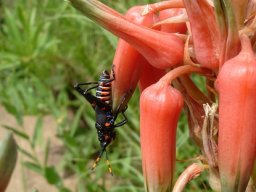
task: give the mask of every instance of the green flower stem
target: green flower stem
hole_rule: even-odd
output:
[[[224,64],[225,60],[225,54],[226,44],[227,32],[226,19],[225,12],[223,7],[224,7],[222,0],[214,0],[215,14],[217,21],[218,26],[220,31],[221,36],[220,39],[219,47],[220,51],[220,60],[219,58],[220,67]]]
[[[190,78],[188,75],[184,75],[179,78],[186,90],[186,91],[190,97],[191,97],[197,102],[201,104],[210,103],[209,97],[208,99],[205,94],[200,90]]]

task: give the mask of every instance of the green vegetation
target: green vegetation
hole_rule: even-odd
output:
[[[89,104],[78,94],[74,90],[72,85],[76,82],[85,82],[97,80],[100,73],[103,69],[110,69],[117,39],[116,37],[99,27],[80,14],[69,5],[68,1],[50,0],[29,0],[9,1],[5,0],[2,4],[0,18],[1,22],[0,27],[0,101],[7,111],[15,117],[19,125],[23,126],[23,115],[34,115],[38,118],[32,139],[23,130],[13,127],[1,126],[13,130],[17,137],[21,137],[29,143],[33,151],[38,143],[42,131],[42,116],[51,115],[58,121],[56,139],[60,139],[66,149],[59,167],[48,166],[47,162],[50,145],[50,141],[45,141],[45,150],[44,163],[40,162],[37,156],[20,147],[18,151],[30,159],[22,164],[26,167],[38,173],[49,183],[56,186],[59,191],[82,191],[139,192],[144,192],[143,179],[141,169],[139,139],[139,95],[137,91],[126,112],[130,122],[118,129],[118,136],[115,143],[109,148],[109,157],[113,167],[114,177],[109,175],[103,158],[94,172],[89,170],[97,154],[99,146],[94,125],[95,121],[95,115]],[[177,141],[177,159],[188,161],[177,162],[177,175],[181,173],[184,168],[192,162],[186,159],[197,156],[199,152],[194,146],[189,137],[188,129],[185,117],[182,117],[179,126]],[[123,13],[131,6],[138,4],[145,4],[152,1],[141,0],[121,1],[103,1]],[[188,191],[210,191],[205,181],[207,176],[203,174],[196,181],[192,181],[188,187]],[[71,189],[64,185],[62,177],[63,172],[68,172],[77,178],[77,189]]]

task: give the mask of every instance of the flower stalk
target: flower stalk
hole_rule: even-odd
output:
[[[172,192],[183,192],[187,183],[199,176],[203,170],[204,171],[207,167],[208,166],[197,164],[199,163],[194,163],[192,164],[186,168],[186,169],[179,177],[174,187]]]
[[[145,12],[144,10],[143,14],[146,14],[154,12],[154,13],[164,10],[174,8],[184,8],[183,0],[169,0],[167,1],[163,1],[151,4],[147,4],[145,7]]]

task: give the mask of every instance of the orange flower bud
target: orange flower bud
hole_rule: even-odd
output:
[[[245,191],[255,163],[256,137],[256,91],[255,87],[256,83],[256,58],[252,50],[251,43],[246,35],[241,36],[242,50],[237,56],[227,61],[223,66],[219,74],[216,82],[216,86],[219,92],[219,119],[218,154],[218,160],[221,182],[222,191],[228,192],[235,191]]]
[[[141,144],[142,156],[143,172],[147,191],[151,192],[160,191],[171,191],[173,183],[175,167],[176,147],[176,131],[178,119],[183,105],[183,98],[179,91],[173,88],[165,81],[160,81],[152,85],[144,90],[141,96],[140,103],[140,128]]]

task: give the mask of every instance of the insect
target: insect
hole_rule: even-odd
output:
[[[112,79],[109,73],[106,69],[101,74],[98,82],[79,83],[74,85],[74,87],[78,92],[84,96],[86,100],[90,103],[95,111],[96,115],[96,120],[95,125],[97,132],[101,148],[99,154],[92,167],[92,171],[96,167],[102,156],[105,151],[106,157],[109,173],[113,175],[110,163],[108,159],[106,148],[116,137],[115,128],[119,127],[127,123],[127,118],[124,113],[127,107],[122,111],[117,110],[114,114],[112,110],[112,106],[111,89],[112,89],[111,82],[115,80],[114,70]],[[116,124],[115,122],[119,113],[123,114],[124,120]],[[90,92],[92,89],[96,89],[96,95],[94,95]],[[83,89],[82,86],[94,85],[87,89]]]

